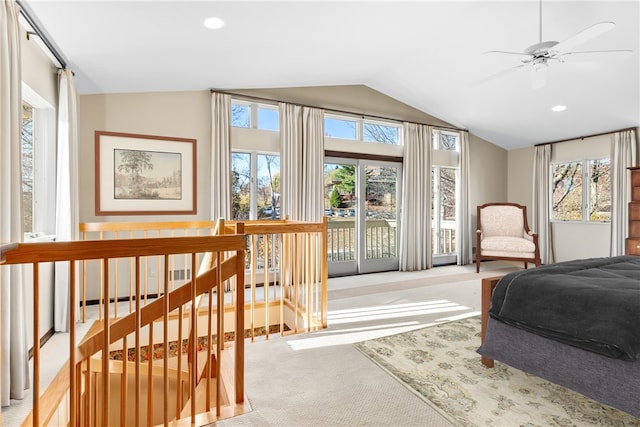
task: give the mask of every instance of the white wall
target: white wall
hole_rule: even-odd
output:
[[[485,203],[494,202],[501,202],[508,201],[507,193],[508,185],[508,152],[499,147],[473,135],[470,135],[470,173],[471,177],[470,190],[470,203],[469,201],[471,220],[471,241],[474,249],[476,245],[477,206]]]
[[[155,221],[209,219],[209,195],[210,167],[211,103],[209,90],[189,92],[138,93],[99,95],[84,95],[79,97],[79,142],[80,222],[133,221]],[[197,214],[168,217],[164,215],[120,216],[95,216],[95,131],[103,131],[197,139],[196,158]]]

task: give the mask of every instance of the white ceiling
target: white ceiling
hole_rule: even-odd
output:
[[[80,94],[219,89],[240,89],[362,84],[508,149],[638,126],[640,122],[640,6],[640,1],[568,1],[546,0],[542,3],[542,40],[562,41],[601,21],[614,21],[616,28],[579,46],[576,50],[632,49],[634,54],[621,59],[594,54],[595,61],[554,63],[548,69],[548,85],[535,91],[531,87],[529,71],[520,69],[480,83],[484,78],[519,64],[517,57],[482,54],[488,50],[521,51],[539,41],[539,1],[530,1],[308,1],[97,1],[21,0],[76,74],[75,85]],[[203,25],[204,19],[215,15],[226,21],[222,30],[207,30]],[[565,112],[553,113],[550,108],[558,103],[568,106]]]

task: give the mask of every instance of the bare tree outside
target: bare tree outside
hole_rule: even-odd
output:
[[[267,217],[273,219],[279,218],[280,173],[280,155],[271,155],[263,154],[258,156],[258,203],[259,217]]]
[[[438,149],[449,151],[457,151],[458,135],[443,132],[439,132],[439,142]]]
[[[595,160],[591,161],[589,166],[590,170],[590,187],[589,192],[590,196],[589,211],[589,221],[606,222],[611,222],[611,165],[609,159],[606,160]]]
[[[571,162],[562,164],[555,165],[553,169],[552,187],[553,203],[552,207],[553,215],[553,219],[565,221],[575,221],[582,220],[582,205],[583,201],[582,188],[582,181],[583,175],[581,162]]]
[[[390,126],[382,125],[374,123],[365,123],[363,127],[364,136],[363,140],[386,144],[397,145],[399,140],[399,128],[394,126]]]
[[[231,112],[232,114],[231,121],[233,126],[246,128],[250,127],[250,121],[249,106],[241,104],[232,104]]]
[[[22,183],[23,220],[23,232],[28,233],[33,232],[33,205],[34,151],[33,128],[33,107],[27,103],[23,103],[21,138]]]

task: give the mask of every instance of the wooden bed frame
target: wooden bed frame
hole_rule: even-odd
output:
[[[489,312],[491,305],[491,300],[493,291],[499,281],[504,276],[493,276],[493,277],[482,278],[482,285],[481,296],[482,300],[481,311],[481,343],[484,344],[489,316]],[[482,364],[489,368],[494,368],[494,360],[483,355],[481,358]]]
[[[481,336],[482,346],[488,345],[492,350],[480,352],[482,364],[487,368],[494,368],[494,358],[516,368],[576,391],[595,400],[626,412],[640,419],[640,401],[631,397],[640,395],[640,360],[634,363],[609,357],[559,343],[534,334],[529,334],[543,349],[539,356],[548,357],[546,369],[541,371],[526,360],[520,360],[518,355],[506,354],[504,359],[500,359],[503,353],[496,353],[494,337],[487,341],[488,328],[498,327],[505,332],[502,322],[490,318],[489,311],[491,307],[493,291],[503,275],[481,279]],[[567,375],[575,365],[575,356],[588,368],[584,371],[587,376],[577,373]],[[524,335],[509,335],[508,340],[526,340]],[[560,347],[566,347],[566,354],[560,354]],[[598,384],[594,389],[594,381]],[[522,330],[506,326],[511,329]]]

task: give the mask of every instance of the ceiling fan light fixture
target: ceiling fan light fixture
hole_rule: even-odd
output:
[[[531,72],[531,85],[533,90],[539,89],[546,85],[547,80],[548,68],[546,59],[542,58],[542,59],[534,61],[533,66]]]

